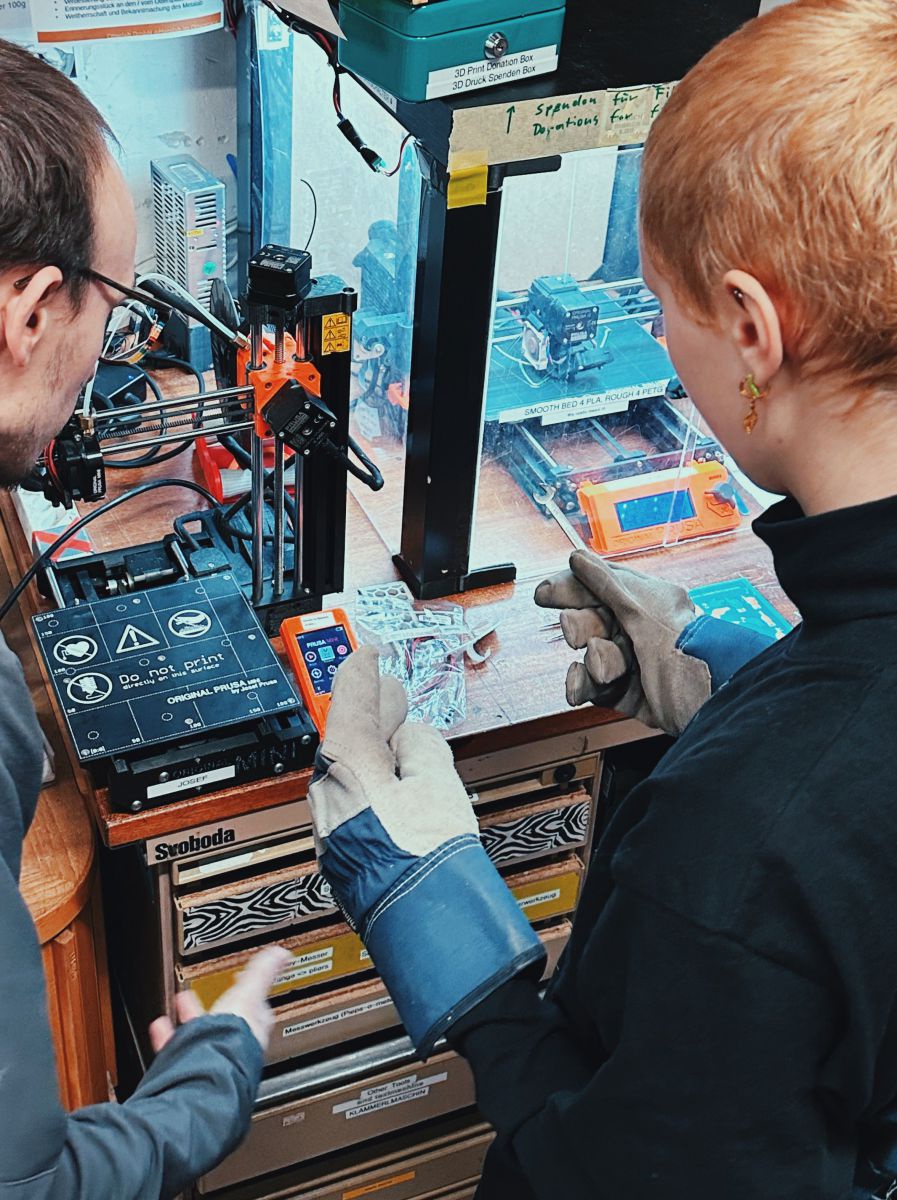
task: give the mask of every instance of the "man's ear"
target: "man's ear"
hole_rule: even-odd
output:
[[[724,276],[723,285],[727,294],[724,311],[726,315],[724,323],[744,363],[745,372],[752,374],[759,385],[765,387],[781,368],[784,360],[783,336],[779,314],[775,304],[764,286],[753,276],[742,270],[729,270]]]
[[[64,280],[61,270],[55,266],[42,266],[31,275],[23,286],[16,286],[15,273],[7,273],[7,278],[0,282],[0,313],[2,317],[2,333],[6,349],[16,366],[23,369],[28,367],[36,349],[45,334],[50,317],[49,305]]]

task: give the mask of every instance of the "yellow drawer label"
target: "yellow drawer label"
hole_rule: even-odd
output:
[[[531,922],[572,911],[575,907],[579,892],[580,876],[578,872],[573,871],[532,881],[511,889],[521,909]]]
[[[348,930],[345,934],[325,938],[317,942],[311,942],[293,950],[292,961],[276,979],[270,994],[275,995],[296,991],[370,968],[370,960],[359,938]],[[207,1008],[234,983],[242,967],[241,963],[188,981],[203,1003]]]
[[[299,990],[370,969],[371,959],[359,937],[347,929],[344,933],[329,933],[315,941],[309,934],[299,945],[285,944],[292,954],[292,961],[276,979],[270,994],[274,996]],[[512,893],[529,921],[533,922],[572,911],[576,907],[582,871],[567,870],[554,875],[546,873],[511,888]],[[235,981],[249,955],[241,955],[238,960],[231,959],[227,966],[204,974],[199,967],[189,968],[182,973],[183,982],[195,991],[206,1008],[210,1007]]]

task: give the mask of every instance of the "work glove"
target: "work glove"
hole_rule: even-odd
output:
[[[444,738],[430,726],[405,721],[407,706],[404,690],[396,679],[379,675],[377,650],[366,646],[353,653],[336,672],[325,734],[308,797],[314,823],[319,866],[351,926],[360,934],[420,1056],[424,1059],[452,1023],[507,980],[527,968],[540,975],[545,950],[480,843],[477,820]]]
[[[570,648],[585,651],[584,660],[570,665],[566,680],[567,702],[574,706],[589,702],[614,709],[674,736],[681,733],[715,688],[769,643],[771,639],[716,618],[699,615],[684,587],[606,561],[592,551],[575,550],[569,558],[570,570],[541,582],[535,591],[535,601],[540,607],[560,609],[560,628]]]

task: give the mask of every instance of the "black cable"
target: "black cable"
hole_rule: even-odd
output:
[[[237,498],[228,508],[221,511],[221,519],[229,523],[244,506],[251,502],[251,493],[247,493]]]
[[[367,360],[363,371],[359,373],[360,382],[364,385],[365,389],[357,399],[356,403],[365,403],[373,407],[379,407],[378,403],[371,403],[380,391],[381,379],[385,368],[382,361],[386,354]],[[370,376],[367,380],[363,377],[365,372]]]
[[[220,530],[241,541],[252,541],[253,533],[248,530],[241,529],[235,526],[232,519],[228,520],[219,509],[215,515],[216,524]],[[272,544],[274,540],[273,534],[263,534],[263,544]],[[290,514],[292,521],[292,528],[295,529],[295,509]],[[289,501],[286,497],[287,501],[284,508],[289,511],[288,505]]]
[[[313,207],[313,215],[309,235],[303,248],[306,252],[310,245],[315,232],[318,213],[317,197],[314,189],[310,182],[305,178],[301,178],[299,182],[306,185],[311,194]]]
[[[236,332],[226,328],[226,333],[219,328],[209,313],[193,298],[174,291],[160,281],[141,276],[140,289],[154,300],[158,300],[166,307],[198,321],[219,337],[226,337],[233,342]],[[124,290],[116,284],[117,290]],[[135,289],[135,293],[139,296],[139,292]]]
[[[154,447],[145,454],[132,459],[117,461],[105,460],[106,468],[124,470],[162,464],[180,456],[194,444],[193,438],[188,438],[163,452],[160,447]],[[152,359],[162,365],[177,367],[192,373],[197,379],[200,396],[205,394],[205,383],[200,372],[188,361],[172,356],[153,353],[144,357],[144,361]],[[135,367],[142,375],[147,385],[153,393],[160,406],[160,436],[167,431],[167,416],[165,412],[165,399],[159,385],[143,367]],[[202,418],[204,406],[200,400],[193,423],[195,429]],[[104,455],[127,451],[127,445],[105,451]]]
[[[308,27],[290,13],[272,0],[263,0],[264,4],[293,32],[308,37],[323,49],[334,75],[333,94],[333,102],[337,117],[337,128],[375,173],[386,173],[386,164],[379,154],[365,143],[350,120],[342,113],[340,78],[343,69],[339,63],[335,47],[325,35],[319,31]]]
[[[381,472],[353,438],[349,436],[348,441],[349,447],[356,456],[364,464],[365,470],[353,463],[345,451],[327,439],[321,443],[321,448],[332,457],[338,460],[350,474],[357,478],[373,491],[379,491],[384,485],[384,480]]]
[[[250,452],[243,447],[233,435],[219,434],[217,438],[219,444],[223,446],[231,455],[243,468],[250,469],[252,460]]]
[[[252,496],[250,491],[238,497],[226,510],[223,510],[222,515],[226,521],[230,521],[242,507],[250,503]],[[273,479],[274,473],[274,469],[270,468],[264,473],[263,480],[264,493],[267,498],[269,485]]]
[[[127,446],[113,447],[104,453],[105,466],[109,469],[120,470],[139,468],[166,461],[176,455],[172,454],[160,455],[160,447],[154,447],[146,453],[135,458],[123,461],[113,461],[106,459],[107,455],[119,452],[127,453]],[[160,436],[167,431],[167,420],[164,410],[164,398],[160,388],[156,383],[142,367],[135,366],[135,370],[141,374],[148,388],[153,392],[154,396],[160,407]],[[185,443],[181,443],[175,453],[182,454]]]
[[[194,491],[208,501],[211,506],[217,508],[217,502],[214,496],[206,489],[193,481],[173,479],[157,479],[136,486],[98,508],[91,511],[68,527],[30,566],[0,608],[0,622],[4,618],[17,601],[33,577],[49,563],[56,551],[89,523],[127,501],[147,492],[164,487],[179,487]]]
[[[205,381],[201,372],[190,362],[167,352],[154,351],[145,355],[142,362],[159,367],[175,367],[192,374],[196,379],[199,393],[204,394],[206,390]]]
[[[222,505],[216,506],[215,520],[218,527],[231,536],[244,541],[250,541],[253,533],[237,528],[233,523],[233,519],[242,508],[249,504],[252,498],[251,493],[246,493],[235,500],[225,510]],[[284,482],[284,506],[295,532],[297,518],[295,501],[286,494],[286,476]],[[264,500],[269,496],[268,487],[274,476],[274,469],[272,468],[265,472],[263,480]],[[268,544],[273,542],[273,535],[263,535],[263,541]],[[241,453],[251,460],[247,452],[240,447]]]
[[[350,473],[363,482],[374,491],[380,490],[384,485],[384,480],[381,472],[353,438],[350,435],[347,439],[349,447],[355,455],[364,465],[367,469],[367,474],[358,469],[346,456],[346,465]]]

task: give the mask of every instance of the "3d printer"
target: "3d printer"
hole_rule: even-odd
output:
[[[606,324],[602,330],[599,319],[600,309],[597,296],[588,297],[571,275],[537,278],[530,287],[527,298],[518,315],[521,327],[520,347],[524,360],[535,370],[566,383],[582,372],[597,369],[609,363],[613,357],[606,344],[611,329]]]
[[[89,411],[87,395],[65,429],[47,449],[33,484],[60,501],[101,499],[105,491],[104,460],[126,452],[138,467],[158,447],[187,448],[201,439],[213,439],[247,467],[247,491],[227,506],[193,481],[153,479],[110,501],[112,506],[157,486],[184,486],[204,495],[210,506],[178,517],[162,541],[56,562],[52,545],[36,562],[41,590],[57,607],[33,617],[36,636],[77,756],[116,805],[132,809],[220,786],[221,780],[247,781],[301,767],[313,757],[318,736],[263,633],[276,631],[285,616],[320,608],[323,595],[343,587],[347,472],[378,489],[383,477],[348,433],[351,326],[357,295],[336,276],[313,277],[308,253],[268,244],[250,262],[242,322],[232,302],[219,295],[218,316],[195,310],[216,334],[219,387],[208,392]],[[184,307],[185,299],[155,284],[152,292],[126,291],[161,312]],[[29,578],[29,571],[3,606],[7,611]],[[72,526],[73,531],[103,510],[95,510]]]
[[[688,400],[677,381],[662,342],[660,308],[636,276],[611,285],[580,281],[565,275],[537,278],[522,298],[502,294],[497,302],[490,363],[490,387],[487,395],[485,449],[508,471],[541,512],[554,518],[575,542],[584,543],[605,554],[620,554],[657,545],[673,535],[677,540],[732,530],[740,524],[744,506],[724,464],[722,449],[712,437],[701,434],[688,417]]]
[[[180,517],[172,537],[150,548],[129,548],[121,562],[89,557],[63,564],[45,563],[42,586],[61,606],[164,582],[188,572],[198,576],[230,568],[272,629],[284,616],[318,607],[322,596],[343,586],[347,471],[376,489],[383,478],[348,433],[350,321],[357,303],[357,293],[336,276],[312,277],[308,252],[267,245],[250,261],[242,325],[231,300],[223,311],[233,325],[229,349],[216,348],[217,390],[171,399],[156,399],[87,414],[81,406],[45,453],[35,484],[66,505],[73,499],[100,500],[105,493],[104,457],[146,451],[154,447],[214,439],[247,467],[249,487],[228,510],[218,505]],[[184,302],[158,285],[145,299],[166,312]],[[156,570],[134,573],[137,559],[155,560]],[[213,331],[220,340],[222,323],[213,313]]]
[[[641,151],[639,146],[574,155],[566,177],[549,174],[507,180],[490,330],[473,557],[488,561],[515,539],[514,527],[520,527],[522,553],[558,561],[569,544],[589,546],[611,556],[738,529],[751,506],[743,481],[734,477],[717,440],[704,428],[677,379],[665,347],[662,310],[641,279],[635,229]],[[353,412],[357,430],[372,445],[405,438],[413,323],[413,272],[418,199],[409,159],[400,189],[396,220],[381,219],[371,224],[368,243],[353,259],[361,271]],[[521,502],[547,519],[560,536],[522,529],[529,521]],[[539,246],[523,224],[536,212],[552,214],[540,220],[545,243]],[[559,258],[569,269],[526,275],[526,263],[548,265]],[[543,205],[541,188],[563,198],[554,208]],[[380,418],[373,427],[364,416],[376,410]]]

